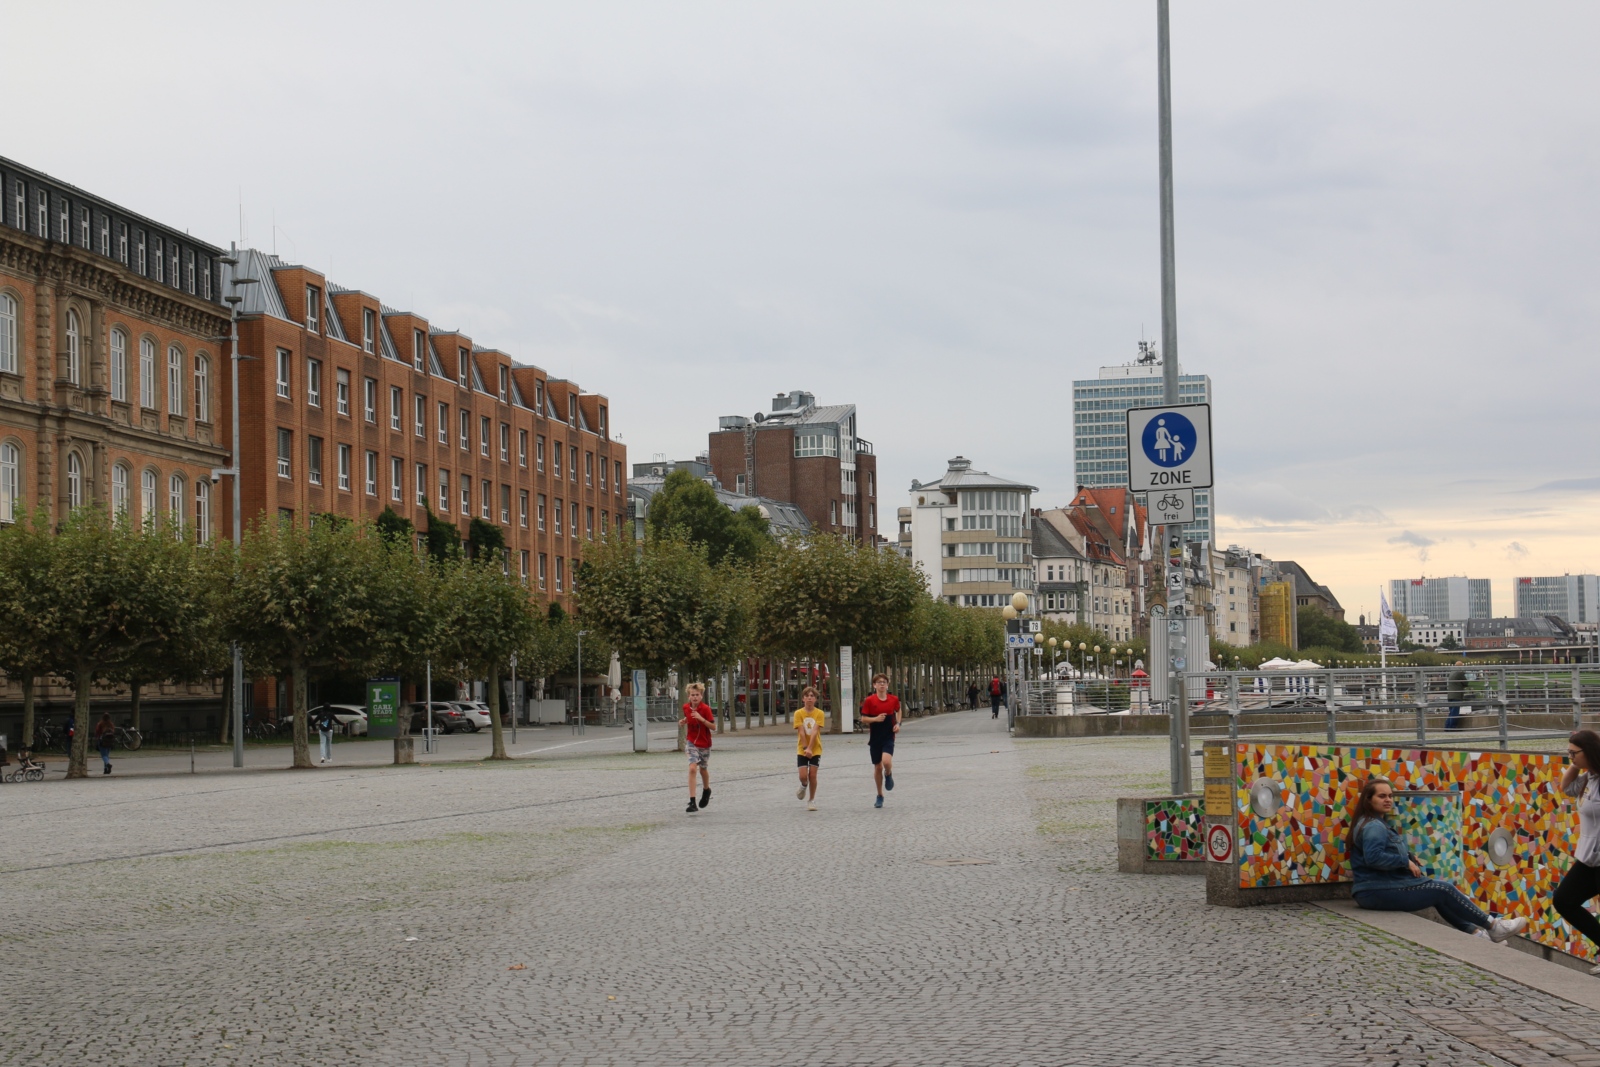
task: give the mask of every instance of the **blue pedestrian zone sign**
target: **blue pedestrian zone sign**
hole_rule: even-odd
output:
[[[1141,493],[1156,489],[1201,489],[1212,487],[1210,408],[1206,403],[1130,409],[1127,413],[1127,440],[1138,445],[1129,449],[1129,489]]]

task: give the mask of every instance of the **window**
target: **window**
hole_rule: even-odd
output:
[[[352,448],[347,444],[338,444],[337,465],[338,488],[343,491],[349,491],[351,487],[351,470]]]
[[[523,584],[526,586],[529,574],[529,560],[530,554],[528,550],[522,550],[520,553],[519,570],[520,578]]]
[[[418,462],[415,466],[415,498],[417,507],[427,507],[427,466]]]
[[[376,325],[376,314],[371,308],[365,308],[363,312],[363,350],[369,354],[375,353],[375,340],[377,332]]]
[[[543,472],[545,469],[545,436],[539,435],[536,440],[535,464],[537,472]]]
[[[486,416],[480,416],[480,455],[485,457],[489,456],[490,436],[490,419]]]
[[[578,479],[578,449],[576,445],[572,445],[569,449],[570,462],[569,467],[570,477],[572,482],[576,483]]]
[[[614,462],[614,490],[618,496],[622,495],[624,488],[623,469],[619,459]]]
[[[69,230],[69,205],[65,199],[60,199],[58,203],[58,216],[59,224],[58,241],[68,245],[71,241]]]
[[[868,504],[869,514],[869,528],[876,529],[876,503],[873,502]]]
[[[838,522],[838,502],[835,500],[830,501],[830,523],[836,525]]]
[[[449,430],[448,405],[440,401],[438,405],[437,418],[437,439],[439,444],[447,446]]]
[[[529,516],[529,492],[524,489],[519,491],[519,525],[523,528],[527,528]]]
[[[569,395],[569,416],[568,420],[571,425],[576,426],[579,424],[579,409],[578,398],[575,392]]]
[[[463,408],[459,414],[459,446],[464,451],[470,451],[470,413]]]
[[[403,496],[402,480],[403,476],[403,460],[399,457],[391,457],[391,489],[390,496],[392,501],[398,502],[402,500]]]
[[[67,500],[69,508],[76,508],[82,505],[83,499],[83,469],[82,460],[76,451],[67,453]]]
[[[402,411],[403,393],[400,387],[390,386],[390,424],[391,430],[398,432],[402,430]]]
[[[291,354],[288,349],[277,348],[277,373],[276,388],[278,397],[286,399],[291,398]]]
[[[559,592],[563,590],[564,578],[563,579],[564,565],[564,558],[558,555],[555,560],[555,590]]]
[[[90,231],[90,216],[87,208],[79,207],[79,242],[81,247],[85,249],[91,248]]]
[[[438,500],[441,513],[448,513],[450,508],[449,472],[441,468],[438,473]]]
[[[501,365],[498,367],[499,379],[499,399],[503,402],[507,402],[509,390],[508,386],[509,380],[509,372],[507,366]]]
[[[502,484],[500,488],[500,522],[503,524],[510,524],[510,485]]]
[[[544,494],[537,495],[537,510],[536,514],[537,528],[542,533],[546,528],[546,509],[547,499]]]
[[[17,374],[18,326],[18,306],[15,298],[8,294],[0,294],[0,371]]]
[[[185,411],[183,388],[184,380],[183,355],[181,349],[174,345],[169,347],[168,358],[168,411],[170,415],[182,416]]]
[[[349,370],[336,368],[336,410],[339,415],[348,416],[350,412],[350,390],[351,378]]]
[[[460,495],[461,505],[461,514],[467,516],[471,514],[471,478],[463,477],[461,483]]]
[[[480,484],[480,513],[482,518],[488,521],[491,517],[492,495],[492,483],[488,480],[482,480]]]
[[[585,535],[587,540],[594,540],[594,528],[595,510],[592,506],[585,509]]]
[[[118,253],[117,257],[122,264],[129,265],[129,247],[127,225],[119,222],[117,226],[118,234]]]
[[[320,290],[316,287],[308,285],[306,289],[306,305],[305,324],[307,329],[314,333],[320,333],[319,308],[321,296]]]
[[[528,450],[528,434],[526,430],[518,429],[518,465],[523,468],[527,468]]]
[[[187,289],[191,294],[195,292],[195,258],[192,250],[185,250],[185,267],[186,285]]]
[[[280,428],[277,432],[277,472],[279,477],[289,479],[292,475],[292,435],[290,430]]]
[[[838,438],[832,435],[822,434],[797,434],[794,439],[794,453],[795,457],[838,456]]]
[[[146,469],[141,474],[141,510],[140,515],[141,521],[147,525],[154,525],[157,515],[157,475],[154,470]]]
[[[606,539],[610,524],[610,519],[609,512],[602,510],[599,530],[602,541]]]
[[[594,482],[594,453],[587,450],[584,454],[584,475],[585,485],[593,487]]]
[[[21,454],[17,446],[8,442],[0,445],[0,521],[15,522],[18,506],[22,502],[21,488]]]
[[[129,469],[122,463],[113,464],[111,475],[112,495],[112,510],[114,515],[125,515],[128,509],[129,501]],[[9,521],[9,516],[0,516]]]
[[[169,477],[169,499],[168,506],[169,520],[172,528],[179,531],[183,530],[186,498],[184,481],[180,474],[175,473]]]
[[[364,415],[365,421],[372,424],[376,423],[377,388],[378,384],[375,379],[369,377],[364,379]]]
[[[27,231],[26,211],[25,185],[19,180],[14,182],[14,202],[15,224],[17,228]]]
[[[319,486],[323,484],[322,471],[323,438],[316,436],[308,436],[307,442],[308,450],[307,463],[308,477],[310,484]]]
[[[198,478],[195,487],[195,531],[197,540],[203,543],[211,541],[211,485],[205,478]]]
[[[378,455],[375,451],[367,450],[365,454],[365,491],[367,496],[376,497],[378,493]]]
[[[599,486],[603,493],[607,488],[607,462],[603,456],[599,463]]]
[[[579,538],[579,504],[576,500],[570,501],[570,519],[569,528],[570,536],[574,539]]]
[[[69,383],[76,385],[81,384],[81,324],[77,311],[69,309],[67,313],[66,333],[67,347],[67,358],[66,377]]]
[[[547,555],[544,553],[539,553],[537,561],[538,567],[537,571],[538,587],[542,590],[546,588],[547,574]]]
[[[320,360],[307,359],[307,395],[308,405],[312,407],[321,407],[321,399],[322,364]]]
[[[426,398],[419,394],[414,396],[414,432],[416,437],[423,439],[426,435],[425,416]]]
[[[200,422],[210,422],[211,418],[209,397],[210,393],[209,378],[210,362],[208,356],[200,355],[195,359],[194,381],[195,419]]]
[[[156,237],[153,242],[153,257],[155,268],[155,280],[159,282],[165,282],[165,266],[164,247],[162,238]]]
[[[607,433],[607,407],[601,404],[598,409],[598,431],[601,436],[605,437]]]
[[[510,426],[503,422],[499,424],[499,445],[500,461],[504,463],[509,463],[510,457]]]
[[[466,348],[462,347],[458,349],[458,383],[460,387],[466,388],[468,385],[468,376],[469,354]]]
[[[556,498],[554,503],[553,518],[554,522],[553,531],[556,537],[563,536],[564,498]]]
[[[421,372],[425,366],[424,356],[427,346],[427,340],[424,331],[420,329],[414,329],[413,336],[413,368]]]
[[[110,371],[112,400],[122,402],[127,402],[127,334],[119,328],[112,331],[110,341]],[[3,320],[6,304],[12,298],[0,294],[0,370],[15,371],[14,346],[11,362],[7,367],[4,351],[6,329]]]
[[[541,417],[545,416],[544,384],[543,380],[536,380],[535,385],[535,409]]]

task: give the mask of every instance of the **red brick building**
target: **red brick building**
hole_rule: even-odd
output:
[[[709,434],[708,461],[719,483],[739,496],[759,496],[796,504],[815,530],[837,533],[872,544],[879,541],[876,459],[871,443],[857,436],[855,405],[817,405],[811,393],[796,391],[774,397],[771,413],[758,413],[752,420],[739,415],[720,418],[718,431]]]
[[[330,283],[322,273],[251,249],[239,253],[238,277],[257,280],[237,287],[226,271],[222,284],[240,293],[241,401],[242,512],[247,522],[264,514],[298,520],[317,513],[372,520],[387,506],[425,531],[430,513],[453,523],[465,537],[474,518],[498,525],[509,552],[508,564],[549,599],[570,604],[573,571],[588,545],[624,527],[627,511],[625,447],[611,439],[609,400],[493,349],[478,347],[466,333],[434,327],[424,317],[384,305],[376,296]],[[223,440],[232,431],[223,412]]]

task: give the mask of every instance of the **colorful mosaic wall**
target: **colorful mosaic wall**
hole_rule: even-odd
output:
[[[1203,861],[1202,843],[1204,831],[1203,804],[1198,796],[1145,800],[1145,835],[1147,859],[1159,861]]]
[[[1398,793],[1391,823],[1404,839],[1409,853],[1421,866],[1425,875],[1460,885],[1465,884],[1462,793],[1456,792],[1438,793],[1422,792]]]
[[[1574,803],[1558,790],[1565,757],[1556,754],[1239,743],[1234,754],[1240,888],[1349,881],[1346,811],[1352,810],[1362,783],[1374,774],[1391,780],[1397,793],[1456,794],[1459,804],[1437,796],[1402,799],[1406,823],[1398,827],[1408,838],[1438,835],[1439,843],[1427,860],[1493,915],[1523,915],[1531,920],[1527,935],[1537,942],[1586,958],[1595,956],[1594,948],[1555,914],[1549,900],[1566,869],[1578,830]],[[1453,832],[1460,843],[1458,860],[1448,839]]]

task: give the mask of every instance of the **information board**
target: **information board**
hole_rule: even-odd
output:
[[[400,708],[400,678],[368,679],[367,686],[368,737],[372,739],[394,738],[400,736],[399,722]]]

